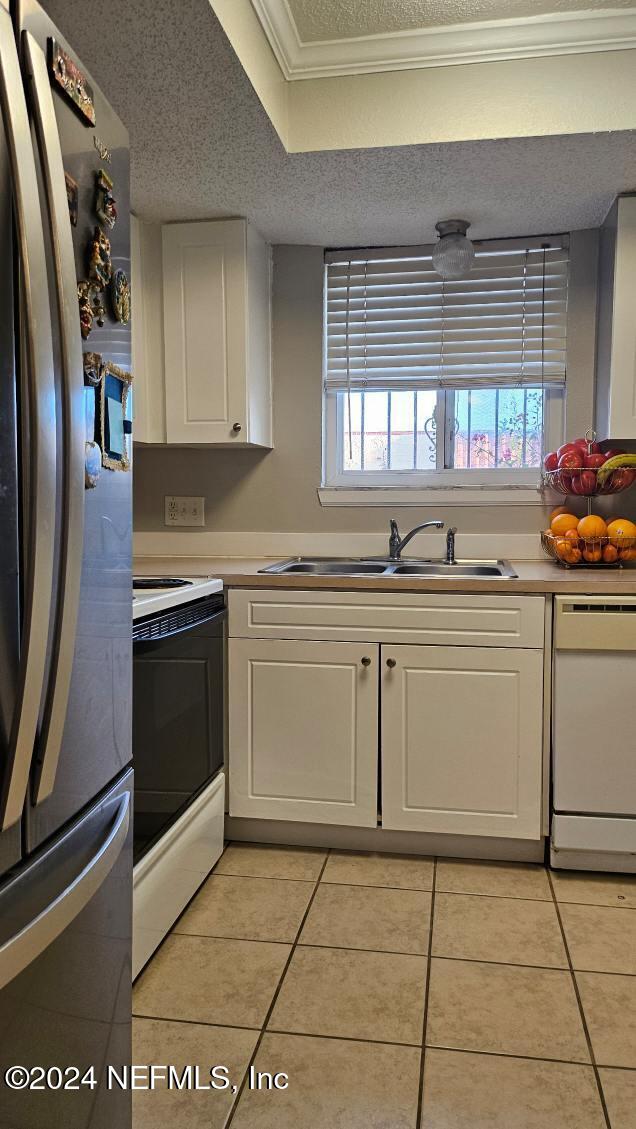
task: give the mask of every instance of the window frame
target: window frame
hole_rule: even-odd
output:
[[[443,419],[437,419],[437,433],[444,436],[444,442],[437,445],[437,469],[404,471],[392,470],[378,472],[360,471],[344,471],[343,466],[343,453],[345,437],[343,403],[344,392],[327,391],[323,389],[323,488],[379,488],[383,489],[412,488],[440,489],[487,486],[504,490],[513,487],[538,487],[540,472],[539,467],[518,469],[506,467],[489,469],[448,468],[444,466],[445,450],[448,440],[448,411],[442,409]],[[544,445],[546,450],[556,449],[561,443],[564,430],[565,404],[565,389],[545,388]],[[447,391],[438,388],[437,413],[448,395]]]

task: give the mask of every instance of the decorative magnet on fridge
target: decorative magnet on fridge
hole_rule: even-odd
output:
[[[110,229],[114,228],[117,218],[117,210],[116,201],[112,193],[113,185],[112,178],[108,175],[104,169],[99,169],[96,173],[96,191],[95,208],[96,214],[101,223]]]
[[[84,380],[85,384],[95,387],[99,385],[103,377],[105,368],[105,363],[102,358],[101,354],[94,352],[86,352],[83,356]]]
[[[117,321],[122,324],[126,324],[130,321],[131,305],[130,285],[124,270],[119,269],[114,272],[110,287],[110,297],[114,315]]]
[[[102,453],[98,444],[92,440],[85,440],[85,489],[91,489],[95,488],[101,471],[102,459]]]
[[[92,330],[94,320],[100,327],[104,325],[105,309],[101,300],[99,289],[91,282],[84,280],[77,283],[77,292],[78,296],[81,334],[83,339],[87,339]]]
[[[89,282],[85,281],[80,281],[77,285],[77,291],[79,308],[81,335],[83,339],[87,339],[92,329],[93,317],[93,310],[91,298],[92,294],[92,288]]]
[[[78,220],[78,204],[79,188],[78,184],[69,174],[64,172],[68,207],[71,225],[76,227]]]
[[[99,391],[99,415],[97,429],[98,441],[102,451],[102,465],[113,470],[126,470],[130,469],[129,439],[132,429],[131,422],[127,417],[128,392],[132,379],[132,374],[107,360],[104,364],[104,374]]]
[[[96,122],[93,91],[86,77],[68,53],[64,51],[52,36],[48,41],[48,57],[49,67],[52,77],[58,88],[67,98],[83,120],[86,125],[94,126]]]
[[[110,241],[97,225],[94,230],[93,237],[89,245],[89,279],[95,288],[104,289],[110,281],[112,276],[112,265]]]

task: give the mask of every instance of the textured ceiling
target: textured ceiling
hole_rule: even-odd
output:
[[[301,42],[309,42],[348,38],[479,21],[532,16],[543,14],[600,9],[622,9],[635,7],[633,0],[348,0],[344,3],[340,0],[286,0],[293,17]]]
[[[133,207],[141,218],[158,221],[246,215],[271,242],[341,246],[432,241],[435,220],[458,214],[472,220],[474,238],[546,232],[599,225],[616,193],[636,188],[636,136],[635,132],[351,151],[287,154],[206,0],[111,0],[105,20],[103,0],[83,0],[79,20],[77,0],[45,0],[45,6],[129,127],[131,141]]]

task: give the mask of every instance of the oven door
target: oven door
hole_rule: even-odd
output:
[[[134,858],[136,863],[179,816],[223,766],[224,752],[223,724],[224,706],[224,624],[227,610],[218,606],[218,599],[183,606],[136,624],[133,641],[133,756],[135,772],[135,811]]]

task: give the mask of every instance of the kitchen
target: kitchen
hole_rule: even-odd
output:
[[[54,412],[42,340],[30,330],[39,270],[22,280],[27,357],[6,370],[4,413],[25,423],[18,446],[4,445],[0,510],[7,547],[0,588],[7,624],[1,706],[9,770],[3,783],[0,1126],[277,1126],[463,1129],[482,1127],[632,1129],[636,1094],[636,792],[631,711],[636,593],[636,323],[635,7],[629,3],[448,5],[245,0],[99,4],[25,0],[13,6],[20,62],[3,0],[0,98],[8,149],[0,170],[13,197],[19,263],[37,262],[29,200],[41,199],[53,326]],[[34,488],[14,503],[26,455]],[[78,1068],[79,1095],[54,1072]]]

